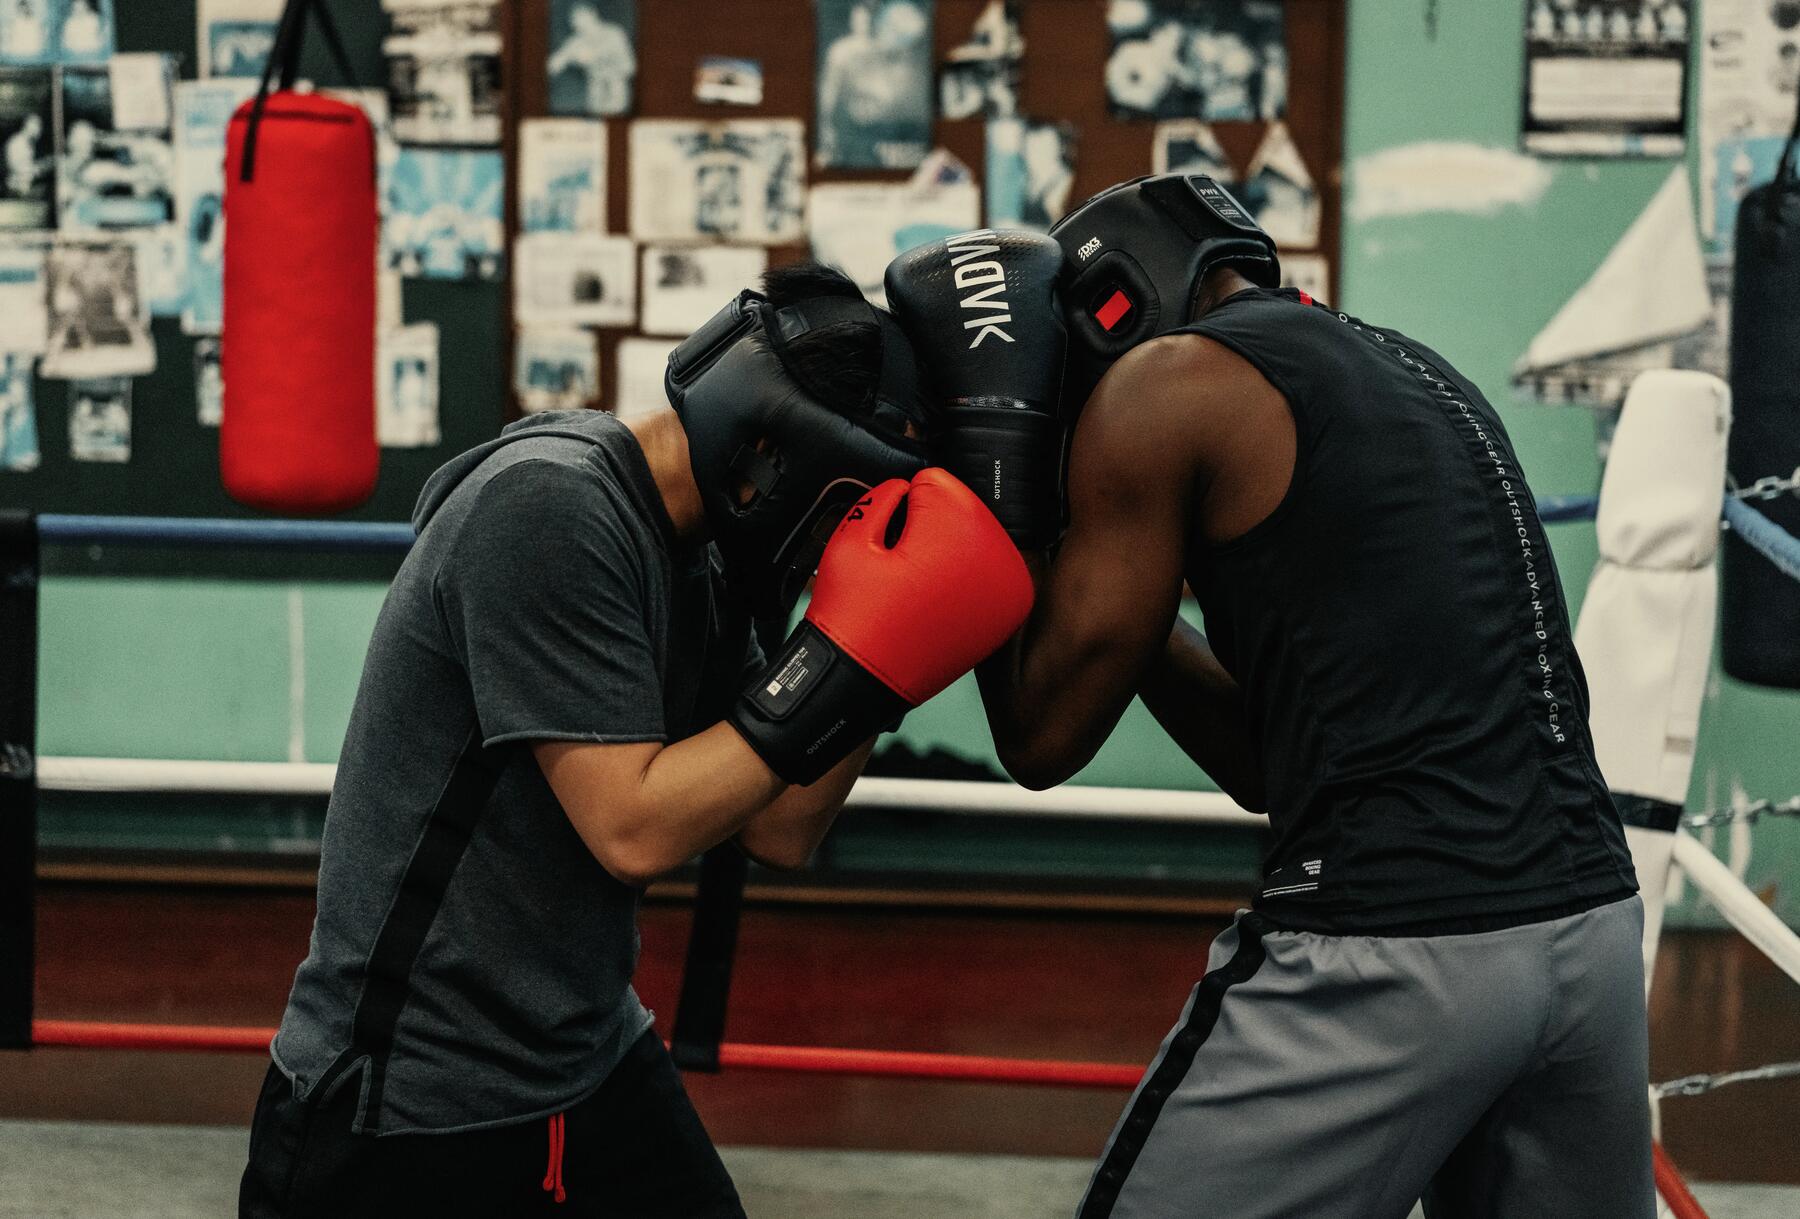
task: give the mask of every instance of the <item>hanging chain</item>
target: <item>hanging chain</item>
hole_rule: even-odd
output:
[[[1777,817],[1800,817],[1800,795],[1780,802],[1764,799],[1751,802],[1739,808],[1730,808],[1684,816],[1680,821],[1683,826],[1690,829],[1706,828],[1743,820],[1753,824],[1764,816]]]
[[[1790,476],[1784,477],[1771,475],[1760,477],[1747,487],[1732,486],[1729,493],[1738,500],[1772,500],[1788,493],[1800,493],[1800,466]]]
[[[1711,1074],[1698,1074],[1686,1076],[1654,1085],[1653,1090],[1658,1097],[1700,1095],[1721,1087],[1744,1082],[1768,1080],[1800,1076],[1800,1062],[1782,1062],[1755,1068]]]

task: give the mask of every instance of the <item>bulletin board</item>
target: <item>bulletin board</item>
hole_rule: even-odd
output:
[[[635,103],[629,116],[607,119],[606,231],[629,233],[630,125],[635,118],[799,118],[807,122],[810,153],[815,89],[815,12],[809,0],[637,0]],[[34,472],[0,474],[0,506],[59,512],[254,516],[225,495],[218,478],[218,432],[196,420],[193,341],[172,318],[156,320],[157,369],[134,382],[131,460],[120,464],[72,461],[67,442],[67,382],[37,380],[36,397],[41,463]],[[404,520],[425,478],[448,457],[490,437],[521,409],[511,390],[514,330],[511,282],[407,279],[403,292],[404,319],[439,326],[440,444],[421,448],[383,448],[377,492],[349,519]],[[1024,0],[1020,8],[1024,50],[1020,104],[1024,116],[1071,123],[1076,135],[1072,204],[1110,184],[1152,171],[1153,121],[1117,118],[1108,103],[1104,72],[1109,42],[1106,0]],[[1288,59],[1286,124],[1316,187],[1320,211],[1318,248],[1336,281],[1345,60],[1345,0],[1283,0]],[[509,246],[519,227],[514,182],[520,118],[549,115],[547,74],[551,0],[502,0],[503,153],[507,161],[506,230]],[[116,49],[174,52],[184,80],[194,77],[194,0],[117,0]],[[384,81],[381,39],[388,22],[377,0],[329,0],[361,85]],[[759,60],[765,95],[756,106],[717,106],[695,99],[695,71],[702,54]],[[982,118],[936,122],[932,139],[962,160],[981,182],[987,129]],[[966,39],[986,0],[936,0],[934,63]],[[1266,123],[1223,121],[1210,126],[1232,164],[1242,171],[1263,139]],[[599,358],[599,407],[616,402],[618,343],[636,327],[594,329]],[[809,168],[806,182],[904,181],[911,172]],[[313,38],[301,74],[324,85],[340,80]],[[769,249],[771,266],[805,258],[809,247],[799,243]]]
[[[811,0],[638,0],[636,116],[711,119],[801,117],[807,121],[810,151],[815,87],[815,15]],[[1106,0],[1023,0],[1020,20],[1025,43],[1020,110],[1033,119],[1067,121],[1077,130],[1073,203],[1117,182],[1151,172],[1153,121],[1114,117],[1103,80],[1109,41]],[[1319,247],[1337,281],[1345,58],[1345,0],[1284,0],[1289,65],[1286,123],[1314,179],[1321,205]],[[549,47],[550,0],[516,0],[509,29],[509,98],[515,118],[549,115],[548,83],[544,67]],[[761,62],[765,97],[759,106],[728,108],[695,100],[694,72],[702,54],[739,57]],[[629,118],[608,120],[607,230],[618,234],[629,230]],[[937,120],[934,140],[966,163],[980,181],[986,149],[983,119]],[[965,39],[987,0],[936,0],[934,63]],[[1262,122],[1217,122],[1211,127],[1239,171],[1249,163],[1266,130]],[[615,402],[618,344],[632,329],[598,329],[602,406]],[[904,181],[911,171],[820,169],[808,166],[807,182]],[[808,257],[807,245],[772,247],[769,262],[776,266]],[[517,124],[507,124],[511,165]],[[516,230],[517,217],[508,211],[509,232]]]

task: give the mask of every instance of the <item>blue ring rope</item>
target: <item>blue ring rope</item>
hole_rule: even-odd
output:
[[[401,522],[358,522],[131,516],[43,514],[36,518],[41,541],[67,545],[104,544],[166,545],[204,547],[259,547],[350,552],[406,552],[415,540],[411,525]]]
[[[1800,581],[1800,539],[1742,500],[1728,496],[1724,504],[1724,519],[1743,541],[1770,561],[1779,570],[1793,580]]]

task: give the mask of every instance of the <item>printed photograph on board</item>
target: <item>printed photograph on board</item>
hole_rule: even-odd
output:
[[[396,138],[407,143],[491,146],[501,142],[501,75],[498,5],[491,0],[446,0],[442,3],[411,4],[391,11],[391,31],[381,45],[387,68],[392,122]]]
[[[1114,113],[1125,118],[1199,118],[1209,120],[1272,120],[1285,114],[1287,83],[1284,10],[1280,0],[1108,0],[1107,21],[1112,42],[1105,68],[1106,92]]]
[[[518,331],[515,340],[514,392],[524,413],[582,409],[591,405],[598,397],[598,359],[593,334],[579,328],[529,328]]]
[[[59,74],[61,89],[61,125],[57,167],[59,229],[76,231],[158,225],[168,222],[174,214],[174,151],[165,130],[123,130],[115,120],[112,72],[103,68],[63,68]]]
[[[197,0],[197,33],[198,77],[259,77],[271,53],[283,4],[282,0]]]
[[[36,469],[40,463],[40,449],[34,399],[34,360],[27,354],[9,352],[0,355],[0,471],[26,472]]]
[[[407,276],[446,279],[494,279],[501,273],[504,239],[502,218],[504,175],[500,152],[402,147],[392,173],[383,235],[387,265]]]
[[[130,245],[82,242],[57,242],[49,251],[47,263],[48,340],[42,368],[45,377],[70,378],[146,375],[155,369],[155,352],[149,333],[149,317],[139,290],[133,249]]]
[[[523,232],[561,231],[602,231],[605,226],[606,175],[606,126],[600,121],[575,118],[526,119],[520,124],[517,180],[519,225]]]
[[[639,120],[631,126],[630,226],[633,237],[646,242],[714,239],[764,245],[790,244],[802,239],[804,180],[803,124],[797,119],[745,119],[711,123],[682,120]]]
[[[930,147],[932,117],[932,6],[929,0],[816,0],[816,163],[823,168],[910,168],[916,166]]]
[[[0,227],[11,229],[48,229],[52,220],[55,158],[54,106],[51,71],[43,68],[0,68],[0,149],[4,149],[4,176],[0,178]]]
[[[527,234],[517,240],[514,272],[515,318],[524,325],[569,325],[632,326],[636,319],[636,250],[629,237],[591,233],[544,233]]]
[[[224,228],[223,189],[224,138],[230,114],[255,91],[256,81],[240,78],[184,82],[176,85],[174,140],[176,151],[175,209],[186,253],[186,299],[181,311],[183,332],[190,334],[217,334],[222,324]]]
[[[1073,186],[1076,133],[1073,124],[998,118],[987,123],[986,223],[992,227],[1020,227],[1045,231],[1068,209]]]
[[[113,0],[0,0],[0,64],[100,64],[112,53],[114,45]]]
[[[939,72],[939,117],[952,120],[976,117],[1010,117],[1017,114],[1024,44],[1019,25],[1019,0],[988,0],[974,22],[968,40],[954,47],[945,57]]]
[[[126,377],[102,377],[72,381],[68,387],[70,454],[77,461],[128,462],[131,454],[131,381]]]
[[[551,114],[607,117],[628,114],[633,107],[636,58],[637,0],[550,0],[548,52],[545,64],[549,91],[549,107]]]

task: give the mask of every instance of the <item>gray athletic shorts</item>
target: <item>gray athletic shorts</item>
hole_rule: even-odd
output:
[[[1077,1219],[1404,1218],[1421,1198],[1431,1219],[1485,1216],[1616,1219],[1654,1219],[1647,1079],[1647,1035],[1640,947],[1644,912],[1636,896],[1569,917],[1479,934],[1388,938],[1277,931],[1260,915],[1245,912],[1212,945],[1208,970],[1125,1109],[1081,1204]]]

